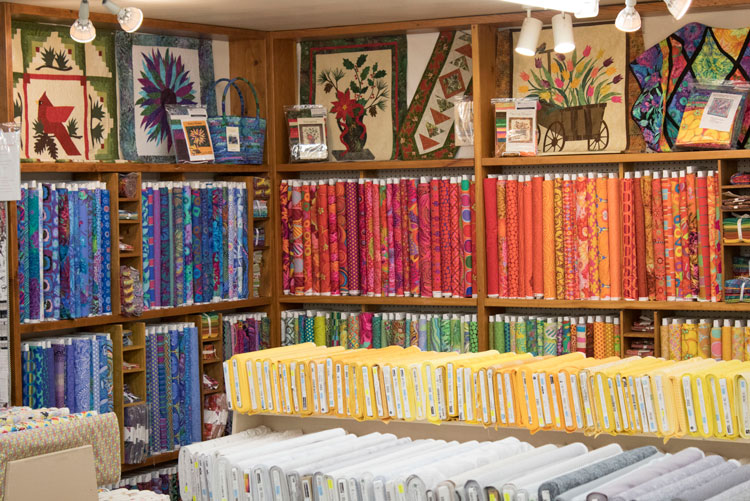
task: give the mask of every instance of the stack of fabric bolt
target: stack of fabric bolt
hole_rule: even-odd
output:
[[[688,167],[679,171],[649,172],[627,172],[622,180],[614,174],[591,173],[575,175],[548,174],[544,176],[508,175],[489,177],[484,182],[486,227],[488,296],[505,298],[537,298],[565,300],[687,300],[720,301],[722,284],[719,185],[715,171],[697,171]]]
[[[247,189],[245,182],[161,182],[144,184],[142,188],[143,282],[144,310],[227,300],[245,299],[249,297],[249,257]]]
[[[472,262],[476,253],[475,203],[473,176],[447,178],[334,179],[315,181],[281,181],[280,193],[282,252],[282,282],[284,294],[305,295],[358,295],[377,296],[472,297],[476,292],[476,269]]]
[[[146,364],[147,398],[149,421],[149,447],[152,455],[175,450],[177,447],[201,440],[201,422],[199,353],[197,327],[192,323],[175,323],[173,324],[149,325],[146,330]]]
[[[612,315],[607,315],[572,317],[564,316],[556,317],[509,315],[498,315],[490,316],[489,330],[490,334],[490,348],[502,352],[530,353],[534,355],[561,355],[578,351],[590,357],[603,358],[619,355],[621,347],[621,334],[619,317]]]
[[[106,315],[112,313],[111,290],[110,194],[103,182],[73,182],[58,184],[33,182],[21,186],[21,199],[17,202],[19,315],[21,322],[78,318],[97,315]]]
[[[478,330],[476,314],[437,314],[391,313],[306,311],[282,311],[282,347],[311,341],[320,346],[342,346],[349,349],[366,348],[379,348],[389,346],[415,346],[421,349],[442,352],[453,351],[463,353],[478,351]]]
[[[723,360],[727,361],[734,360],[750,362],[750,322],[738,319],[696,319],[675,317],[673,318],[663,318],[660,328],[660,333],[662,356],[671,360],[685,360],[693,358],[712,358],[718,361]]]
[[[21,347],[22,360],[23,404],[32,408],[47,407],[67,407],[74,413],[92,410],[104,413],[113,411],[113,344],[109,333],[83,333],[73,336],[68,336],[24,342]]]

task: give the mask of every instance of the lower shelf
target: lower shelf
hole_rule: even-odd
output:
[[[136,464],[123,464],[121,467],[122,472],[127,472],[149,467],[153,467],[157,465],[177,460],[179,452],[178,450],[169,452],[149,457],[144,462]]]
[[[547,444],[564,444],[580,442],[591,448],[597,448],[612,443],[620,444],[626,450],[648,445],[652,445],[665,452],[674,453],[688,447],[698,447],[707,454],[712,453],[721,455],[728,458],[743,459],[750,457],[750,440],[725,440],[712,438],[708,439],[690,437],[674,438],[665,443],[663,438],[652,435],[607,435],[589,436],[581,432],[568,432],[553,430],[542,430],[532,434],[527,428],[509,427],[486,428],[480,425],[469,424],[460,422],[445,422],[438,425],[423,421],[393,421],[387,422],[370,420],[361,421],[333,416],[312,416],[308,417],[268,414],[245,415],[234,412],[232,430],[235,434],[251,428],[264,425],[276,431],[301,429],[305,434],[338,427],[359,435],[363,435],[374,432],[391,433],[397,436],[415,439],[429,438],[464,441],[475,440],[481,441],[496,440],[512,436],[536,446]]]

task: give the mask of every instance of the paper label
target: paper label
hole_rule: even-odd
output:
[[[354,413],[358,418],[361,414],[359,404],[359,387],[356,380],[357,374],[354,366],[352,364],[351,371],[351,375],[353,380],[352,382],[352,387],[354,407]],[[347,366],[347,370],[349,366],[347,363],[346,368]]]
[[[336,395],[334,392],[334,377],[333,364],[332,359],[328,358],[326,361],[327,388],[328,400],[328,407],[331,409],[335,408],[336,404],[335,399]]]
[[[448,409],[448,413],[452,416],[457,415],[454,402],[454,387],[453,366],[452,362],[451,363],[446,364],[446,383],[447,389]]]
[[[620,411],[622,418],[622,427],[626,430],[630,429],[630,425],[628,417],[628,412],[627,401],[625,397],[625,393],[623,391],[623,384],[622,380],[620,376],[616,376],[615,381],[617,389],[620,407]]]
[[[532,376],[532,387],[534,394],[535,405],[537,413],[538,427],[544,427],[546,424],[545,418],[543,414],[542,403],[542,396],[539,383],[539,377],[535,372]]]
[[[426,381],[428,398],[429,410],[429,417],[433,418],[437,418],[437,411],[435,403],[435,398],[432,379],[433,377],[433,371],[431,365],[425,365],[426,377]]]
[[[319,413],[318,391],[317,390],[318,385],[317,380],[317,370],[314,363],[310,363],[309,366],[310,366],[311,388],[311,392],[313,397],[314,411],[315,413]]]
[[[558,378],[562,408],[563,412],[563,417],[566,429],[573,427],[572,416],[570,409],[570,404],[567,385],[567,380],[563,372],[558,372]]]
[[[242,408],[242,401],[240,389],[238,368],[236,359],[232,359],[233,370],[234,376],[234,395],[236,399],[238,408]]]
[[[586,421],[588,427],[594,426],[594,421],[593,417],[592,406],[589,394],[589,390],[588,379],[587,375],[584,371],[580,376],[580,388]]]
[[[575,413],[576,421],[576,425],[577,429],[584,429],[584,420],[585,414],[582,406],[580,397],[579,392],[578,379],[576,374],[570,374],[570,384],[571,382],[570,392],[573,398],[573,404]]]
[[[648,416],[641,381],[639,377],[635,377],[633,381],[635,388],[637,398],[638,402],[642,426],[641,429],[644,432],[650,432],[650,426],[648,420]]]
[[[345,401],[344,406],[346,411],[346,415],[349,416],[351,415],[350,402],[351,402],[350,397],[350,385],[349,368],[348,364],[344,364],[344,381],[345,397]]]
[[[488,423],[489,419],[488,407],[487,402],[487,384],[484,376],[483,371],[480,371],[478,380],[479,386],[480,397],[482,412],[482,420],[484,423]]]
[[[343,397],[343,388],[342,375],[341,364],[337,363],[335,368],[336,372],[336,379],[337,383],[336,387],[337,405],[338,412],[343,415],[346,413],[344,406]]]
[[[317,364],[317,375],[319,398],[320,411],[323,415],[328,413],[328,400],[326,394],[326,385],[325,366],[322,364]]]
[[[227,126],[225,129],[227,140],[227,152],[240,152],[240,138],[239,127],[233,126]]]
[[[370,382],[369,371],[367,366],[362,366],[362,373],[364,393],[365,403],[365,410],[368,417],[373,417],[373,410],[371,394],[370,387]]]
[[[271,473],[272,473],[272,483],[274,495],[274,499],[278,501],[282,501],[282,491],[281,480],[280,475],[277,469],[273,469]]]
[[[495,388],[494,384],[493,371],[488,370],[486,371],[487,377],[487,395],[489,402],[490,423],[494,423],[493,424],[497,422],[497,416],[495,396]]]
[[[255,361],[255,374],[257,382],[260,400],[260,409],[265,411],[267,408],[265,401],[265,390],[263,378],[262,365],[261,361]]]
[[[466,421],[464,410],[464,386],[463,381],[464,377],[463,370],[459,369],[456,372],[457,393],[458,405],[458,416],[461,421]]]
[[[657,397],[658,408],[663,431],[663,433],[668,433],[670,430],[663,388],[663,378],[660,374],[655,377],[655,382]]]
[[[604,392],[604,388],[601,374],[597,374],[597,384],[599,391],[599,395],[600,403],[602,414],[603,422],[605,430],[610,430],[610,423],[608,411]]]
[[[698,395],[698,404],[701,410],[701,421],[702,429],[704,434],[709,434],[709,428],[706,405],[705,404],[705,395],[704,395],[702,379],[697,376],[695,380],[696,384],[696,388]]]
[[[643,394],[649,423],[649,428],[652,433],[656,433],[658,429],[656,414],[650,382],[649,376],[641,376],[641,382],[643,390]]]
[[[443,368],[439,368],[436,372],[435,379],[436,393],[438,412],[438,418],[442,420],[446,420],[447,416],[445,398],[444,385],[443,372]]]
[[[230,379],[229,374],[229,362],[223,362],[222,367],[223,365],[224,378],[225,392],[228,397],[227,399],[228,409],[232,410],[234,409],[233,402],[233,395],[232,395]]]
[[[640,432],[643,431],[641,426],[641,422],[639,412],[638,403],[635,392],[633,377],[629,376],[627,379],[627,387],[629,394],[629,398],[632,409],[632,417],[636,431]]]
[[[256,468],[254,471],[256,482],[256,492],[258,496],[257,500],[258,499],[265,499],[265,493],[262,476],[260,471]]]
[[[721,435],[724,433],[723,429],[723,425],[720,414],[720,405],[715,383],[714,378],[710,376],[708,383],[707,383],[711,391],[712,400],[714,412],[714,416],[716,428],[716,435]]]
[[[554,415],[555,428],[560,429],[562,424],[561,421],[561,415],[559,407],[559,403],[557,394],[557,390],[555,382],[554,375],[551,374],[548,376],[549,380],[550,395],[552,403],[552,407]]]
[[[396,414],[398,419],[403,419],[404,416],[401,398],[400,388],[398,378],[398,371],[395,367],[391,369],[391,376],[393,385],[393,389],[394,399],[396,406]]]
[[[699,127],[705,129],[714,129],[723,132],[730,132],[735,121],[737,111],[740,105],[742,98],[741,94],[734,94],[718,92],[712,92],[709,97],[708,101],[701,117],[700,123]]]
[[[514,401],[513,394],[512,385],[509,372],[504,374],[505,390],[506,388],[505,398],[507,407],[508,417],[508,423],[512,424],[516,422],[515,417]]]
[[[748,392],[746,380],[745,381],[744,377],[739,379],[740,399],[740,412],[741,414],[745,432],[745,435],[750,435],[750,412],[748,412]]]
[[[285,412],[289,414],[291,411],[291,407],[290,403],[292,399],[290,392],[290,388],[286,365],[282,364],[281,368],[282,372],[282,378],[284,390],[285,399]]]
[[[683,376],[682,380],[684,399],[689,430],[694,433],[697,432],[697,422],[695,414],[692,392],[691,381],[689,376]]]
[[[526,372],[521,372],[522,385],[524,396],[525,405],[527,416],[527,423],[532,423],[532,415],[531,406],[526,375]]]
[[[390,417],[394,417],[396,415],[395,404],[393,398],[391,382],[390,370],[390,366],[383,366],[383,378],[386,396],[386,403],[388,408],[388,412]]]
[[[265,361],[263,366],[265,385],[266,383],[267,398],[268,410],[272,411],[275,409],[274,402],[274,394],[272,390],[271,380],[269,366],[269,362]]]
[[[282,407],[281,396],[279,386],[279,381],[277,369],[276,364],[271,365],[271,378],[273,385],[274,394],[276,403],[276,409],[280,412],[282,412]]]
[[[727,387],[727,382],[725,378],[720,378],[719,381],[722,404],[724,412],[726,431],[727,435],[731,437],[734,433],[733,426],[733,417],[731,412],[728,392]]]
[[[407,419],[411,419],[412,415],[410,405],[408,394],[408,389],[405,368],[399,368],[400,385],[401,389],[403,410],[404,416]]]
[[[541,393],[541,400],[543,413],[544,417],[543,422],[544,420],[545,425],[551,425],[553,420],[552,419],[552,414],[549,403],[550,397],[547,385],[546,373],[539,373],[537,377],[539,389]]]
[[[473,376],[470,368],[464,368],[464,393],[465,397],[464,399],[465,411],[467,419],[471,423],[474,419],[474,393],[472,388]]]
[[[376,404],[378,413],[378,417],[383,418],[387,417],[387,413],[384,412],[383,401],[381,392],[379,371],[377,365],[372,367],[373,378],[373,382]]]
[[[420,420],[424,419],[424,405],[422,401],[422,397],[423,391],[421,385],[421,381],[419,375],[419,367],[411,367],[412,377],[415,396],[416,414],[416,418]]]

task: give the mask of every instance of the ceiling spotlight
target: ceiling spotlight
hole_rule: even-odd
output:
[[[552,24],[554,44],[554,51],[560,53],[569,53],[575,49],[575,45],[573,33],[572,17],[563,12],[552,17]]]
[[[626,6],[619,12],[614,25],[620,30],[626,32],[635,32],[641,28],[641,21],[639,13],[635,10],[636,0],[626,0],[625,4]]]
[[[542,21],[538,19],[531,17],[531,13],[529,9],[527,12],[527,16],[524,20],[518,40],[515,50],[518,54],[526,56],[533,56],[536,52],[539,37],[542,27]]]
[[[669,11],[676,20],[681,19],[687,11],[690,5],[692,0],[664,0],[665,5],[666,4]]]
[[[598,16],[599,8],[599,0],[581,0],[578,2],[578,6],[573,12],[576,18],[580,19],[583,18],[590,18]]]
[[[103,0],[103,6],[107,8],[111,13],[117,15],[117,19],[122,29],[127,32],[134,32],[138,30],[143,20],[143,14],[140,9],[133,7],[121,8],[114,2],[110,0]]]
[[[96,33],[95,28],[89,19],[89,5],[88,0],[81,0],[78,19],[73,23],[70,29],[70,36],[75,42],[86,43],[90,42],[95,39]]]

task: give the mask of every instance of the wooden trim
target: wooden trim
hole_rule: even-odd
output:
[[[278,300],[280,304],[325,304],[384,305],[407,306],[443,306],[466,307],[475,307],[477,304],[477,298],[435,298],[413,297],[381,297],[359,296],[287,296],[281,295]]]
[[[714,150],[712,151],[689,151],[658,153],[624,153],[602,154],[582,154],[524,157],[487,157],[482,159],[482,164],[489,167],[498,166],[508,166],[519,165],[523,166],[585,164],[620,163],[646,163],[706,161],[734,159],[750,159],[750,150]]]
[[[487,308],[531,308],[535,309],[544,308],[572,310],[590,309],[607,310],[651,310],[684,311],[750,312],[750,303],[701,302],[695,301],[629,301],[619,300],[615,301],[599,300],[555,300],[533,299],[505,299],[489,298],[485,300]]]
[[[139,32],[178,36],[184,36],[222,40],[266,39],[268,32],[262,31],[218,26],[149,18],[146,12]],[[6,3],[10,8],[10,13],[14,20],[35,21],[42,20],[49,23],[68,24],[78,18],[78,11],[74,10],[15,3]],[[115,15],[110,14],[90,12],[90,20],[99,28],[120,29]]]
[[[464,167],[469,168],[473,167],[474,163],[472,158],[467,159],[429,160],[392,160],[360,162],[321,162],[277,164],[277,172],[318,172],[347,170],[366,171],[391,170],[402,169],[431,169],[454,168]]]
[[[22,162],[21,167],[22,173],[56,173],[60,172],[71,173],[98,173],[117,172],[121,173],[138,172],[177,173],[199,172],[218,173],[263,173],[271,171],[271,166],[264,164],[260,165],[238,164],[222,164],[156,163],[106,162]]]

